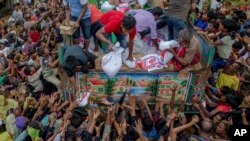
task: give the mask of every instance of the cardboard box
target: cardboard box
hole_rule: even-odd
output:
[[[119,0],[108,0],[109,4],[114,5],[118,5],[119,4]]]
[[[75,22],[71,21],[70,20],[70,25],[68,26],[64,25],[66,24],[66,20],[60,27],[60,33],[63,35],[73,35],[76,30],[76,28],[74,26]]]

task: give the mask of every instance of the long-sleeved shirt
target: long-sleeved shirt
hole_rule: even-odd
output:
[[[136,20],[136,29],[139,33],[140,32],[150,29],[151,34],[151,38],[154,39],[157,37],[156,24],[155,18],[153,14],[152,13],[145,10],[130,10],[128,13],[134,16]]]

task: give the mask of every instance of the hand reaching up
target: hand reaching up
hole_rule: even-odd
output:
[[[136,130],[138,134],[143,135],[142,124],[141,119],[140,119],[136,121],[135,122],[135,127],[136,125],[135,130]]]
[[[70,110],[71,111],[78,106],[78,102],[76,100],[74,101],[70,101],[69,111]]]
[[[51,95],[49,99],[49,103],[54,104],[54,102],[55,102],[57,98],[56,94],[52,94],[54,95]]]
[[[117,137],[115,141],[122,141],[121,137]]]
[[[192,121],[190,121],[194,124],[197,124],[200,120],[198,116],[196,115],[195,114],[192,118]]]
[[[128,125],[127,124],[126,120],[124,118],[123,120],[120,126],[121,126],[122,130],[125,131],[126,131]]]
[[[174,84],[173,88],[171,88],[172,93],[173,92],[177,91],[177,90],[179,86],[178,84]]]
[[[170,120],[173,120],[178,118],[179,116],[178,112],[173,111],[168,117]]]
[[[242,117],[246,117],[246,109],[242,109],[242,115],[241,113]]]
[[[99,137],[100,137],[102,126],[103,128],[104,122],[103,122],[98,125],[100,126],[95,126],[96,136]]]
[[[93,118],[93,120],[97,120],[97,118],[98,118],[100,114],[100,110],[96,110],[94,113]]]

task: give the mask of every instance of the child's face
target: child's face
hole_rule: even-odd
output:
[[[193,1],[191,8],[192,11],[195,11],[196,7],[196,3],[194,2]]]
[[[32,74],[34,74],[36,71],[37,70],[33,67],[30,67],[31,73]]]
[[[226,103],[226,96],[222,96],[220,99],[220,101]]]
[[[32,42],[32,38],[30,36],[28,39],[29,44],[30,43]]]
[[[234,53],[238,53],[239,51],[239,49],[232,48],[234,49],[232,50]]]
[[[207,21],[208,20],[208,16],[207,13],[204,13],[202,16],[202,20]]]
[[[250,33],[250,27],[247,28],[247,33]]]
[[[208,32],[214,32],[214,28],[213,24],[209,23],[207,29]]]
[[[33,53],[32,56],[32,58],[36,58],[37,57],[37,53]]]
[[[248,57],[246,61],[248,65],[250,65],[250,57],[249,58]]]
[[[223,32],[227,29],[225,29],[223,24],[221,23],[220,22],[219,29],[219,30]]]
[[[47,55],[49,54],[49,52],[48,48],[44,48],[44,54]]]

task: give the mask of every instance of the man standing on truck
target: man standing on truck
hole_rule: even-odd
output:
[[[88,51],[88,48],[90,43],[91,31],[91,27],[90,14],[91,14],[90,10],[88,6],[88,0],[63,0],[64,4],[66,7],[66,17],[67,25],[69,25],[68,21],[75,21],[75,26],[77,29],[73,35],[74,40],[79,39],[80,35],[80,28],[81,28],[84,38],[84,46],[86,51]],[[71,13],[70,12],[71,10]],[[71,18],[70,16],[71,15]]]
[[[124,13],[117,11],[109,11],[102,16],[100,20],[100,23],[102,27],[101,29],[97,30],[96,34],[95,34],[98,39],[108,45],[109,50],[112,50],[113,45],[114,46],[107,36],[105,35],[109,35],[113,32],[115,35],[117,39],[117,40],[121,45],[121,47],[126,48],[128,47],[129,51],[129,54],[127,60],[132,61],[133,61],[133,51],[134,39],[136,34],[136,30],[135,25],[136,25],[136,21],[134,17],[130,15],[125,15]],[[129,35],[129,39],[128,44],[125,37],[127,35],[128,35]]]
[[[187,19],[189,10],[190,10],[191,6],[191,0],[169,0],[169,7],[166,13],[167,13],[166,22],[168,26],[169,36],[169,40],[177,40],[179,37],[179,32],[185,28],[186,26]]]

